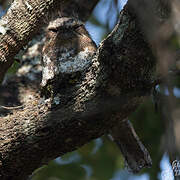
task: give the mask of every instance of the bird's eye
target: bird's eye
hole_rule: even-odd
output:
[[[49,31],[51,31],[55,33],[59,32],[58,31],[58,29],[56,28],[49,28]]]
[[[75,28],[73,29],[78,29],[80,27],[84,25],[77,25],[73,27]]]

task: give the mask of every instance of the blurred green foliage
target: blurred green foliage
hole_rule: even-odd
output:
[[[10,68],[9,68],[7,73],[9,74],[13,74],[16,73],[17,70],[19,66],[19,62],[15,61],[14,62]]]
[[[123,168],[122,159],[122,157],[118,149],[109,139],[105,138],[102,138],[104,139],[98,141],[94,141],[88,144],[81,148],[77,151],[70,153],[67,154],[62,157],[61,160],[51,161],[48,165],[43,168],[39,169],[39,171],[35,172],[35,175],[33,176],[33,180],[48,180],[52,177],[54,177],[65,180],[82,180],[86,179],[97,180],[101,179],[102,180],[106,180],[111,179],[115,171]],[[94,148],[100,143],[101,145],[101,141],[103,141],[103,145],[99,148],[98,147],[97,152],[93,152]]]

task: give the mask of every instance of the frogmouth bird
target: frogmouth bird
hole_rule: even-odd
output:
[[[47,33],[45,45],[42,52],[43,56],[42,61],[43,65],[42,80],[42,86],[45,86],[49,80],[51,80],[58,75],[62,76],[64,74],[72,74],[77,72],[82,71],[88,67],[91,62],[92,57],[96,51],[97,47],[90,37],[89,34],[85,28],[84,24],[80,21],[74,18],[62,17],[50,22],[47,28]]]
[[[83,71],[90,66],[93,57],[97,49],[97,48],[86,29],[83,23],[77,19],[73,18],[66,17],[62,17],[56,19],[49,23],[47,30],[47,34],[45,44],[42,53],[42,62],[43,66],[42,75],[42,81],[41,85],[47,89],[49,89],[49,85],[52,85],[53,89],[48,90],[56,94],[58,93],[59,87],[63,85],[62,81],[65,81],[69,78],[65,78],[82,71]],[[149,155],[146,149],[139,140],[131,124],[126,120],[115,126],[109,131],[111,136],[120,149],[130,169],[134,172],[138,172],[142,168],[151,165],[151,160]],[[53,84],[55,80],[55,84]]]

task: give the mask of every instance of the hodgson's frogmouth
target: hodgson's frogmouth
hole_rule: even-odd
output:
[[[85,28],[84,24],[80,21],[74,18],[62,17],[55,20],[49,23],[47,30],[47,35],[45,45],[42,52],[43,56],[42,60],[43,66],[42,77],[42,81],[41,85],[47,89],[52,85],[53,89],[50,89],[51,93],[49,95],[54,96],[59,93],[59,87],[63,86],[62,80],[66,85],[66,79],[68,82],[70,76],[79,72],[83,72],[91,64],[93,55],[94,55],[97,49],[95,44],[89,35]],[[129,122],[127,120],[115,125],[110,131],[111,135],[113,139],[119,147],[128,165],[132,170],[133,172],[137,172],[143,167],[149,166],[151,164],[151,160],[149,155],[147,151],[140,141],[135,133],[133,128]]]
[[[80,21],[74,18],[62,17],[55,20],[49,23],[46,39],[45,45],[42,52],[43,56],[42,61],[43,65],[42,80],[42,86],[46,86],[47,82],[53,80],[57,75],[60,79],[64,74],[72,74],[77,72],[81,72],[88,67],[91,62],[92,57],[96,51],[97,47],[90,37],[88,32],[86,30],[84,24]]]

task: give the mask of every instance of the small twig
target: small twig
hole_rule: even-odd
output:
[[[170,70],[166,76],[161,76],[156,79],[152,82],[151,86],[154,87],[157,85],[161,84],[166,81],[167,78],[170,77],[180,76],[180,70],[171,70],[171,72]]]
[[[24,107],[24,105],[11,107],[4,106],[0,105],[0,108],[5,109],[12,110],[16,109],[20,109]]]

